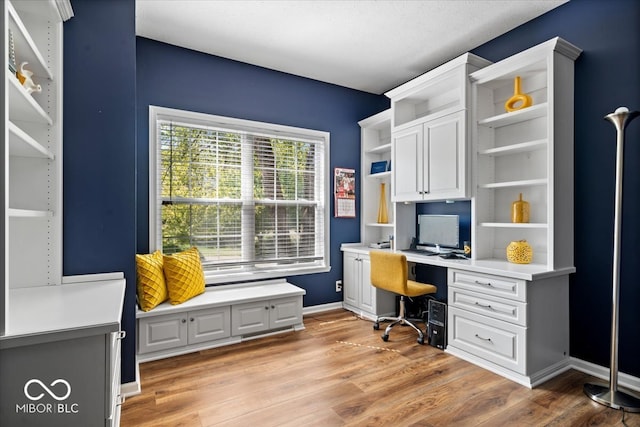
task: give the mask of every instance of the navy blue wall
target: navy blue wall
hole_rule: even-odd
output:
[[[127,282],[123,319],[123,326],[127,333],[123,345],[122,382],[135,381],[135,201],[136,197],[135,188],[135,5],[134,0],[72,0],[75,17],[64,24],[64,162],[63,207],[64,211],[63,236],[63,275],[70,275],[120,271],[124,272]]]
[[[128,283],[122,324],[129,335],[123,345],[123,383],[135,380],[135,276],[134,253],[147,250],[147,107],[151,104],[331,131],[331,166],[359,168],[359,137],[358,120],[387,107],[387,101],[379,97],[139,39],[136,52],[134,0],[72,0],[75,16],[65,24],[64,190],[64,275],[124,270]],[[633,0],[575,0],[474,50],[477,55],[496,61],[558,35],[584,49],[576,64],[576,186],[576,272],[571,281],[571,353],[574,357],[608,366],[613,208],[615,130],[601,118],[621,104],[640,109],[640,32],[640,3]],[[628,127],[625,176],[620,334],[620,370],[640,377],[640,344],[637,338],[637,327],[640,323],[640,286],[632,279],[640,276],[640,266],[633,258],[640,244],[640,167],[640,118]],[[341,276],[342,262],[338,249],[341,242],[359,240],[359,219],[331,219],[331,273],[291,279],[308,290],[306,306],[338,301],[341,295],[333,293],[333,281]],[[136,162],[136,136],[139,152]]]
[[[570,350],[571,356],[604,366],[609,366],[612,280],[613,214],[615,178],[615,150],[616,132],[614,126],[602,118],[621,105],[640,110],[640,3],[636,0],[574,0],[472,51],[494,62],[556,36],[560,36],[584,50],[575,65],[575,264],[578,271],[570,278]],[[640,241],[640,129],[640,118],[629,125],[626,134],[623,210],[623,229],[621,271],[619,350],[619,371],[640,377],[640,341],[638,333],[640,322],[640,287],[638,282],[640,266],[636,259]]]
[[[148,252],[148,106],[153,105],[312,129],[330,132],[330,171],[337,167],[360,169],[360,131],[357,121],[390,107],[387,98],[209,55],[143,38],[137,38],[137,53],[138,187],[138,223],[137,246],[138,252]],[[342,301],[342,293],[335,293],[335,281],[342,278],[342,257],[339,249],[342,242],[359,242],[359,219],[337,219],[332,216],[330,222],[330,246],[331,268],[330,273],[290,277],[289,281],[305,289],[304,306]],[[334,213],[332,201],[329,213]],[[358,193],[361,183],[357,180]]]

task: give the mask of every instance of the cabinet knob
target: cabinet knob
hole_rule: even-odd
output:
[[[186,323],[186,319],[184,317],[182,320],[181,318],[181,323]]]
[[[265,310],[269,310],[269,307],[267,306],[265,306]]]
[[[192,316],[190,319],[190,322],[194,322],[194,318]]]
[[[275,306],[273,305],[271,305],[271,309],[275,309]]]

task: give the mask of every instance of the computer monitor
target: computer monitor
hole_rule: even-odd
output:
[[[459,215],[418,214],[418,244],[424,246],[430,246],[444,248],[459,249]]]

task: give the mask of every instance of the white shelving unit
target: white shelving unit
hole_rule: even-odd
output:
[[[559,38],[555,38],[471,74],[473,103],[472,118],[474,189],[472,251],[475,259],[506,259],[505,248],[511,241],[526,239],[533,247],[535,263],[554,269],[573,266],[573,90],[574,84],[573,65],[581,50]],[[513,94],[514,78],[521,76],[523,91],[533,98],[533,106],[512,112],[505,112],[504,104]],[[510,215],[511,203],[518,199],[519,193],[530,203],[530,223],[511,224]]]
[[[392,162],[403,166],[393,170],[392,201],[397,202],[418,202],[455,199],[470,198],[469,149],[470,142],[469,133],[470,84],[468,74],[486,66],[491,62],[470,53],[466,53],[386,93],[391,100],[392,120]]]
[[[2,12],[8,25],[4,30],[4,52],[8,53],[9,30],[13,36],[17,68],[26,61],[25,68],[34,73],[32,79],[43,88],[41,92],[28,93],[15,75],[3,66],[3,96],[6,107],[2,112],[3,137],[5,142],[1,160],[4,172],[1,185],[4,231],[2,236],[4,258],[0,268],[3,279],[3,313],[8,313],[11,303],[9,290],[29,287],[60,284],[62,277],[62,18],[56,1],[41,1],[11,0],[3,3]],[[11,329],[6,314],[2,318],[2,334]]]

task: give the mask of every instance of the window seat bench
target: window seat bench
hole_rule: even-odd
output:
[[[172,305],[167,301],[147,312],[138,309],[136,314],[137,322],[137,359],[139,363],[236,343],[246,340],[292,330],[298,331],[304,329],[302,309],[305,290],[289,283],[282,279],[239,284],[207,287],[204,293],[178,305]]]

